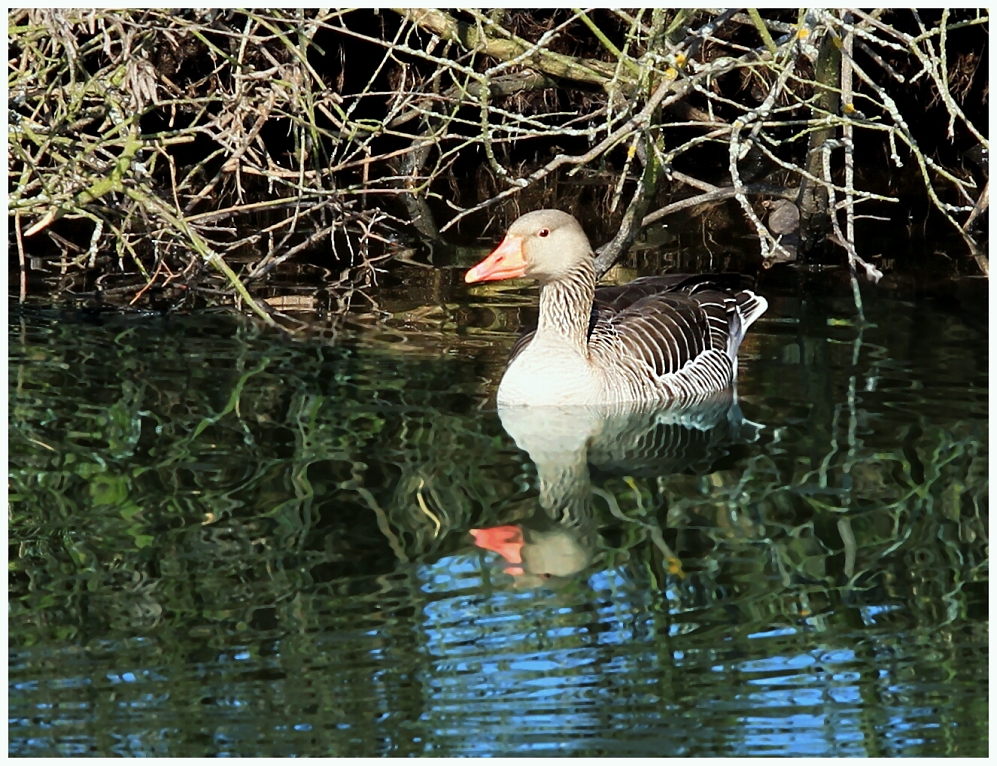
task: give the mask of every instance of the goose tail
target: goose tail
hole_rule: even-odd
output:
[[[751,324],[768,309],[768,300],[750,290],[741,290],[735,297],[735,306],[733,311],[729,337],[728,352],[731,358],[735,363],[739,347]]]

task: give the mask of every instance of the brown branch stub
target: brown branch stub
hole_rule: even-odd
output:
[[[490,36],[474,25],[456,19],[448,13],[435,9],[391,9],[396,13],[409,18],[422,28],[446,40],[458,43],[467,50],[479,52],[502,61],[509,61],[526,54],[524,61],[539,71],[551,76],[603,86],[613,79],[615,65],[591,59],[582,60],[554,53],[538,45],[533,45],[515,38],[502,39]]]

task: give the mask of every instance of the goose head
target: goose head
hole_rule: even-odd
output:
[[[589,241],[581,226],[573,216],[559,210],[545,209],[523,215],[512,224],[503,240],[492,253],[466,273],[465,282],[470,283],[526,277],[536,279],[542,284],[564,278],[585,262],[593,260],[593,252]]]

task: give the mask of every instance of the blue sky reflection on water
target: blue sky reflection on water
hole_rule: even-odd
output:
[[[861,694],[856,686],[855,653],[850,649],[814,647],[811,652],[793,655],[776,654],[704,667],[681,651],[673,658],[655,631],[649,591],[611,568],[594,573],[569,593],[541,589],[517,590],[511,576],[500,574],[501,558],[476,552],[448,557],[421,568],[420,576],[436,598],[424,607],[423,624],[432,658],[425,668],[425,688],[431,691],[425,718],[448,750],[476,754],[571,749],[588,735],[597,739],[615,730],[620,736],[644,739],[647,748],[675,746],[675,753],[661,750],[660,755],[695,753],[690,718],[720,716],[729,728],[730,744],[736,754],[862,755]],[[737,692],[722,699],[709,695],[668,697],[685,665],[692,663],[691,675],[713,674],[715,680],[701,686],[735,686]],[[797,635],[799,629],[786,627],[747,635],[754,648],[771,638]],[[571,625],[576,613],[597,613],[596,632],[590,620]],[[633,708],[641,708],[640,726],[633,726]],[[465,737],[470,729],[476,732],[472,742]],[[462,733],[462,743],[448,741]]]

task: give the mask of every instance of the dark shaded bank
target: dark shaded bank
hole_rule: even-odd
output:
[[[510,220],[527,209],[553,205],[579,215],[603,259],[646,272],[717,259],[737,270],[843,268],[859,281],[912,278],[944,287],[987,270],[988,151],[988,17],[983,10],[796,11],[437,11],[36,10],[9,12],[9,264],[12,292],[21,298],[170,311],[233,303],[274,324],[292,310],[344,312],[358,294],[377,301],[382,277],[411,261],[434,265],[472,261],[464,249],[493,242]]]

